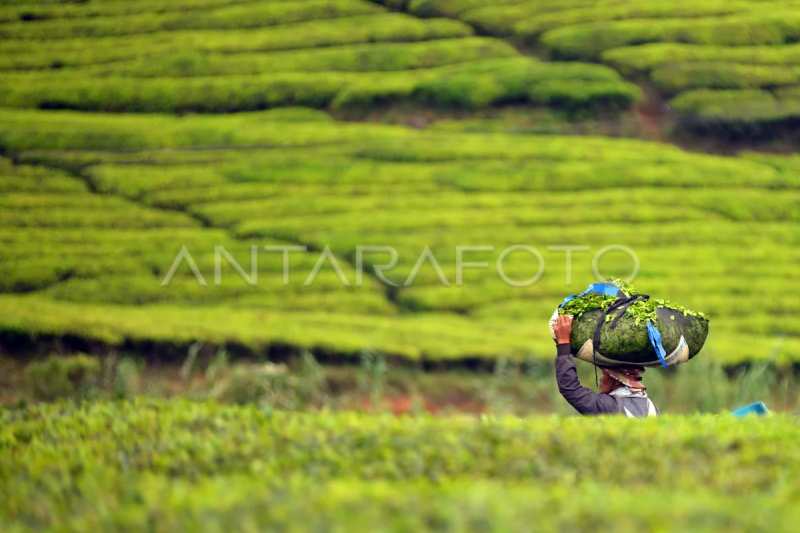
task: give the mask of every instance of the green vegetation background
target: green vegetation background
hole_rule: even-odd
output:
[[[81,348],[155,346],[183,351],[195,340],[238,346],[252,354],[308,347],[321,354],[351,356],[367,348],[415,361],[548,358],[553,346],[545,323],[558,301],[592,282],[591,257],[606,246],[621,244],[634,250],[643,266],[637,283],[644,291],[710,314],[714,321],[705,355],[730,365],[767,358],[779,364],[794,363],[798,345],[794,318],[797,158],[746,153],[724,157],[688,153],[664,143],[579,135],[590,124],[641,119],[662,99],[696,117],[680,124],[723,125],[728,135],[776,134],[791,116],[777,113],[741,126],[742,94],[766,102],[795,94],[793,7],[759,3],[502,2],[489,6],[465,0],[374,3],[358,0],[248,1],[108,2],[78,4],[13,2],[0,8],[0,83],[2,170],[0,285],[0,329],[17,344],[64,338]],[[291,281],[283,287],[279,255],[258,252],[259,286],[251,287],[225,263],[223,282],[200,286],[184,265],[168,288],[160,284],[183,245],[208,281],[214,280],[214,246],[223,246],[247,271],[253,246],[306,245],[312,252],[293,256]],[[355,247],[369,244],[395,247],[399,261],[389,279],[401,285],[427,245],[441,265],[449,286],[426,264],[410,287],[386,286],[369,273],[355,286]],[[495,262],[504,247],[527,243],[542,252],[545,268],[540,282],[522,290],[498,280]],[[472,254],[490,267],[465,271],[462,287],[455,282],[456,246],[494,246],[494,251]],[[311,287],[303,284],[323,248],[330,247],[351,286],[345,288],[328,265]],[[506,273],[515,280],[536,275],[536,258],[517,252],[506,263]],[[615,251],[597,265],[604,275],[627,277],[633,266],[626,254]],[[569,285],[563,253],[547,249],[559,245],[589,245],[589,253],[575,253]],[[377,121],[413,123],[419,118],[426,130]],[[366,257],[367,272],[384,258]],[[368,118],[356,124],[331,118]]]
[[[789,531],[798,523],[798,424],[789,414],[739,421],[727,409],[761,399],[776,411],[797,411],[796,366],[800,352],[797,285],[800,158],[764,152],[794,149],[800,105],[800,11],[795,1],[465,0],[172,0],[6,1],[0,8],[0,421],[0,531],[186,531]],[[646,381],[663,412],[719,413],[644,420],[575,418],[559,396],[550,372],[554,346],[546,323],[561,299],[593,282],[592,256],[613,244],[631,248],[640,262],[638,289],[712,316],[709,343],[691,363],[666,372],[648,370]],[[526,289],[501,282],[495,264],[505,247],[533,245],[545,263],[540,280]],[[356,272],[357,245],[391,245],[399,255],[385,285],[372,272],[389,254],[366,253],[361,283]],[[520,281],[538,274],[537,258],[519,251],[504,262],[507,277]],[[603,277],[629,277],[635,265],[617,249],[596,263]],[[224,260],[216,283],[215,250],[219,245],[249,274],[255,245],[259,283],[252,287]],[[207,282],[201,286],[183,262],[168,287],[161,284],[183,246]],[[467,269],[459,285],[455,264],[457,246],[492,246],[465,256],[488,267]],[[281,257],[264,246],[308,246],[291,257],[291,276],[284,286]],[[326,263],[312,285],[305,281],[328,246],[349,286]],[[428,246],[448,284],[426,263],[409,287],[402,286]],[[586,246],[567,267],[562,245]],[[589,385],[591,366],[580,365],[581,379]]]

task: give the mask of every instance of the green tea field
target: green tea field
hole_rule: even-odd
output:
[[[726,138],[747,139],[778,136],[796,127],[800,109],[800,55],[797,43],[800,32],[800,12],[794,2],[750,1],[723,2],[712,0],[693,2],[682,0],[652,1],[608,0],[602,1],[500,0],[490,4],[474,0],[413,0],[406,2],[385,1],[392,6],[400,4],[411,13],[423,17],[448,17],[465,22],[481,34],[501,37],[533,50],[536,55],[553,59],[597,62],[612,67],[629,80],[647,82],[661,98],[669,101],[668,108],[681,116],[683,125],[694,133],[720,135]]]
[[[798,524],[800,375],[800,155],[800,3],[768,0],[495,0],[6,0],[0,3],[0,533],[405,532],[789,532]],[[564,298],[608,278],[614,282],[572,302],[554,316]],[[595,364],[648,365],[641,389],[639,368],[599,369]],[[572,367],[569,346],[583,361]]]
[[[571,112],[620,111],[641,97],[640,91],[609,67],[580,63],[545,63],[524,55],[502,39],[476,36],[471,26],[445,18],[418,19],[365,0],[309,0],[262,2],[225,0],[171,3],[168,7],[153,1],[122,2],[115,1],[86,4],[31,4],[0,7],[0,70],[0,106],[73,109],[110,112],[235,112],[296,105],[334,109],[366,109],[385,103],[410,103],[434,107],[483,109],[494,104],[512,102],[559,107]]]
[[[3,160],[0,326],[7,336],[81,339],[113,346],[187,345],[194,341],[239,345],[258,352],[275,347],[306,347],[322,353],[345,355],[371,349],[413,360],[440,360],[551,357],[554,349],[546,321],[565,295],[582,291],[597,275],[630,277],[638,267],[637,287],[712,316],[711,336],[702,355],[732,364],[752,360],[797,361],[799,323],[796,319],[799,160],[795,157],[743,154],[735,158],[687,153],[669,145],[595,137],[523,136],[420,131],[400,126],[334,122],[322,112],[300,108],[219,116],[108,115],[62,111],[5,110],[0,143],[13,158]],[[287,253],[288,268],[284,282],[283,254],[270,246],[305,246],[307,251]],[[391,250],[357,250],[365,246],[391,247],[397,264],[376,275],[373,266],[391,264]],[[568,286],[565,246],[585,246],[572,254]],[[484,265],[456,269],[458,246],[465,261]],[[179,254],[184,246],[199,276]]]
[[[153,531],[162,532],[219,531],[527,531],[535,521],[538,531],[597,531],[612,528],[619,531],[790,531],[797,520],[798,431],[796,421],[780,416],[767,421],[695,416],[654,421],[560,418],[518,419],[398,418],[349,414],[267,415],[256,409],[181,402],[139,401],[135,403],[97,403],[81,407],[56,405],[0,414],[0,477],[0,519],[5,531]]]
[[[528,531],[533,521],[541,531],[591,531],[612,528],[622,531],[789,531],[797,518],[797,420],[787,414],[739,419],[728,414],[669,416],[656,420],[631,420],[620,417],[512,416],[495,402],[494,414],[433,416],[416,409],[399,417],[389,411],[367,414],[331,406],[309,412],[276,400],[292,391],[272,364],[231,367],[230,375],[214,361],[204,373],[213,386],[212,396],[164,399],[120,396],[135,373],[130,358],[120,361],[113,376],[107,375],[109,356],[102,361],[103,383],[112,376],[114,397],[102,397],[86,378],[102,366],[94,358],[55,356],[27,367],[42,379],[34,384],[42,392],[61,389],[52,362],[67,364],[69,380],[83,366],[80,401],[48,398],[51,403],[0,405],[0,526],[10,532],[156,531],[160,532],[235,531],[380,531],[407,532]],[[720,382],[704,363],[678,375],[700,405],[719,393]],[[439,388],[448,388],[451,375],[423,374]],[[271,389],[259,402],[252,394],[254,385]],[[654,391],[663,391],[665,382],[649,379]],[[229,391],[221,397],[213,392],[221,385]],[[0,383],[7,379],[5,361]]]

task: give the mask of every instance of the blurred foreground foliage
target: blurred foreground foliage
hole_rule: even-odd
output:
[[[132,402],[64,403],[0,411],[0,478],[0,516],[7,531],[32,531],[42,527],[54,531],[180,531],[272,528],[281,523],[290,531],[313,530],[325,522],[325,530],[459,531],[520,529],[524,520],[582,531],[603,523],[623,531],[639,531],[643,526],[691,531],[783,529],[798,513],[791,503],[798,496],[798,425],[791,418],[673,417],[645,421],[620,418],[429,418],[320,413],[301,415],[203,403],[139,400]]]

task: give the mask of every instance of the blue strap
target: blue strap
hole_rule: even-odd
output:
[[[656,329],[652,322],[648,321],[647,326],[648,334],[649,338],[662,365],[665,369],[668,366],[665,359],[666,353],[664,348],[662,344],[662,340],[660,332]]]
[[[563,302],[559,307],[562,307],[572,300],[593,292],[615,297],[619,296],[620,290],[616,285],[601,283],[593,283],[586,290],[579,294],[566,297]]]

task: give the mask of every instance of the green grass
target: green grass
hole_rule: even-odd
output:
[[[589,420],[576,418],[448,418],[272,413],[249,407],[223,407],[210,403],[140,401],[42,406],[3,411],[0,439],[6,451],[0,459],[0,472],[11,482],[3,485],[0,516],[10,531],[58,530],[194,531],[198,528],[218,530],[273,527],[298,531],[319,528],[336,531],[525,530],[534,519],[541,527],[580,530],[600,526],[626,531],[657,529],[753,531],[788,528],[798,517],[791,500],[796,489],[797,428],[788,418],[738,420],[727,416],[676,417],[647,422],[610,418]],[[599,509],[597,501],[616,494]]]

